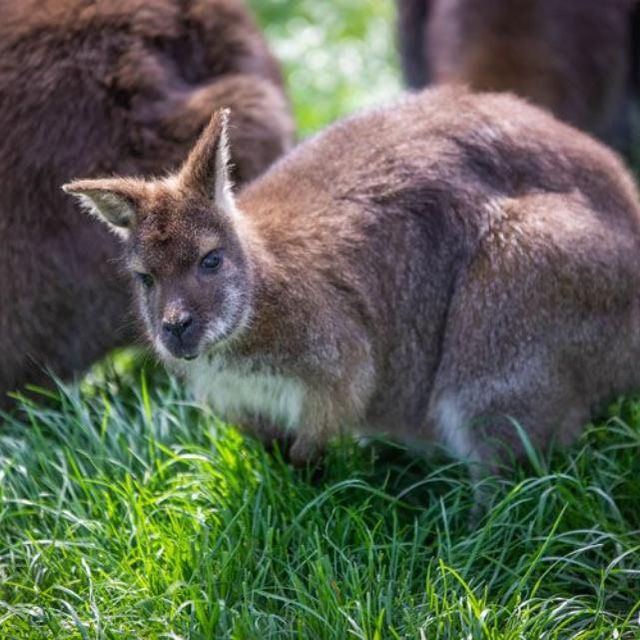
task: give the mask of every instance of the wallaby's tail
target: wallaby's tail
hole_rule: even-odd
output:
[[[427,22],[430,12],[431,5],[434,0],[397,0],[398,17],[397,30],[397,42],[405,81],[409,87],[416,89],[426,86],[430,81],[429,67],[426,54]]]

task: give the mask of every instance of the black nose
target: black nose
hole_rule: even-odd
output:
[[[177,320],[171,321],[163,320],[162,327],[165,332],[171,334],[177,338],[181,338],[185,332],[191,325],[193,321],[192,317],[188,313],[180,316]]]

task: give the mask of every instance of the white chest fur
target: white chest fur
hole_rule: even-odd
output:
[[[220,417],[232,420],[247,417],[261,417],[269,420],[275,425],[288,429],[296,429],[300,423],[305,393],[304,386],[299,380],[250,366],[230,365],[222,356],[216,356],[210,361],[198,362],[188,369],[187,377],[198,400],[207,402]]]

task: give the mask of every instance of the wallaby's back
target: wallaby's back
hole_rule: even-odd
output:
[[[457,454],[491,461],[496,451],[493,437],[515,454],[521,451],[517,433],[504,415],[518,419],[536,445],[545,446],[551,441],[569,442],[590,416],[591,407],[615,393],[639,388],[640,379],[635,362],[640,355],[640,211],[635,183],[618,158],[600,143],[511,96],[439,89],[408,98],[397,105],[348,119],[292,152],[239,194],[238,207],[248,214],[282,269],[287,269],[287,299],[278,300],[297,320],[282,335],[295,336],[293,326],[308,327],[311,318],[324,327],[334,323],[336,335],[355,324],[362,328],[339,341],[346,353],[348,340],[371,353],[374,390],[366,403],[363,427],[417,440],[434,437],[446,441]],[[470,423],[479,417],[492,419],[486,431],[473,432]],[[339,375],[335,396],[341,392]]]

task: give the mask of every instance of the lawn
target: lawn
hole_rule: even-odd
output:
[[[531,461],[510,479],[490,481],[496,498],[487,513],[474,523],[472,490],[464,466],[438,454],[426,459],[388,443],[358,444],[351,440],[334,443],[323,465],[298,472],[191,401],[188,395],[147,357],[124,352],[97,367],[80,384],[61,386],[45,405],[25,401],[19,411],[1,418],[0,433],[0,638],[102,639],[243,639],[296,638],[429,639],[640,638],[640,401],[618,401],[570,451]],[[400,90],[391,37],[391,6],[379,0],[335,1],[253,0],[268,35],[285,64],[298,122],[303,136],[363,105],[390,98]]]

